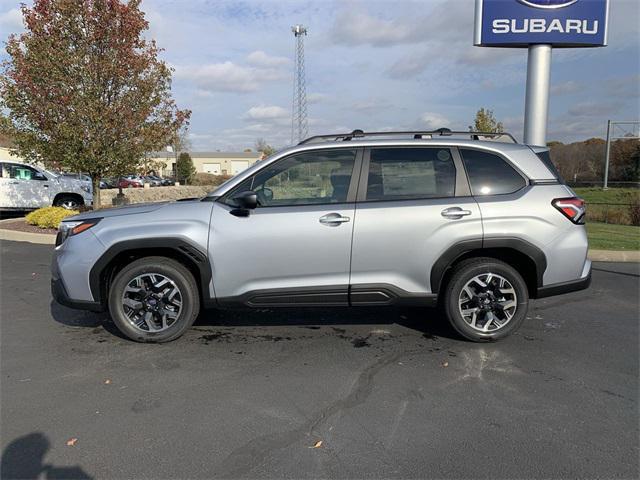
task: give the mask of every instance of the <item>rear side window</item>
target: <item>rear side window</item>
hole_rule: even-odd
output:
[[[449,149],[441,148],[375,148],[371,150],[366,200],[389,200],[454,196],[456,172],[452,157]]]
[[[505,194],[516,192],[526,185],[526,181],[518,172],[499,156],[484,151],[465,149],[459,149],[469,178],[472,194],[475,196]]]
[[[556,179],[561,183],[565,183],[562,177],[552,161],[550,156],[550,152],[548,151],[544,151],[536,153],[538,157],[551,172]]]

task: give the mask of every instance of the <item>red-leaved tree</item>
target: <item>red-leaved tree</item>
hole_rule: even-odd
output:
[[[34,0],[32,8],[22,5],[25,33],[9,36],[6,48],[9,59],[3,63],[0,79],[0,107],[6,112],[0,122],[0,130],[12,138],[17,153],[25,158],[73,171],[87,173],[93,178],[94,208],[100,208],[100,177],[122,175],[135,170],[147,151],[155,150],[171,143],[177,132],[188,123],[191,111],[178,109],[171,95],[171,68],[157,57],[160,51],[155,42],[144,37],[148,24],[140,7],[140,0]]]

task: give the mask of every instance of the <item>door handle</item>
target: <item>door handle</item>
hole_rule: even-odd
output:
[[[454,219],[458,219],[472,214],[471,210],[464,210],[459,207],[452,207],[446,209],[441,212],[441,215],[446,218]]]
[[[8,183],[11,184],[16,185],[20,183],[19,181],[13,181]]]
[[[320,217],[319,222],[322,224],[330,226],[336,226],[342,223],[349,222],[351,217],[346,217],[341,215],[337,213],[331,213]]]

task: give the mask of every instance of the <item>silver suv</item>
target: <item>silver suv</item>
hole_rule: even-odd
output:
[[[201,199],[88,212],[68,219],[61,225],[52,264],[52,291],[57,301],[67,306],[98,311],[107,309],[121,332],[135,341],[164,342],[178,338],[191,326],[202,307],[307,307],[408,305],[441,307],[455,329],[465,338],[475,341],[497,340],[514,332],[525,320],[529,298],[539,298],[588,288],[591,272],[584,221],[584,204],[561,179],[549,159],[548,149],[501,141],[511,136],[440,129],[432,132],[365,133],[358,130],[348,134],[313,137],[276,154],[237,175]]]

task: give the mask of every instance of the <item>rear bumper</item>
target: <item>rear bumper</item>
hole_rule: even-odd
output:
[[[544,298],[587,289],[591,283],[591,277],[592,273],[591,268],[591,264],[589,261],[588,266],[588,274],[579,279],[566,282],[552,284],[538,288],[536,298]]]
[[[61,280],[59,279],[51,279],[51,293],[56,302],[67,307],[75,309],[87,310],[96,312],[100,312],[104,310],[102,304],[98,302],[88,301],[82,301],[70,299]]]

